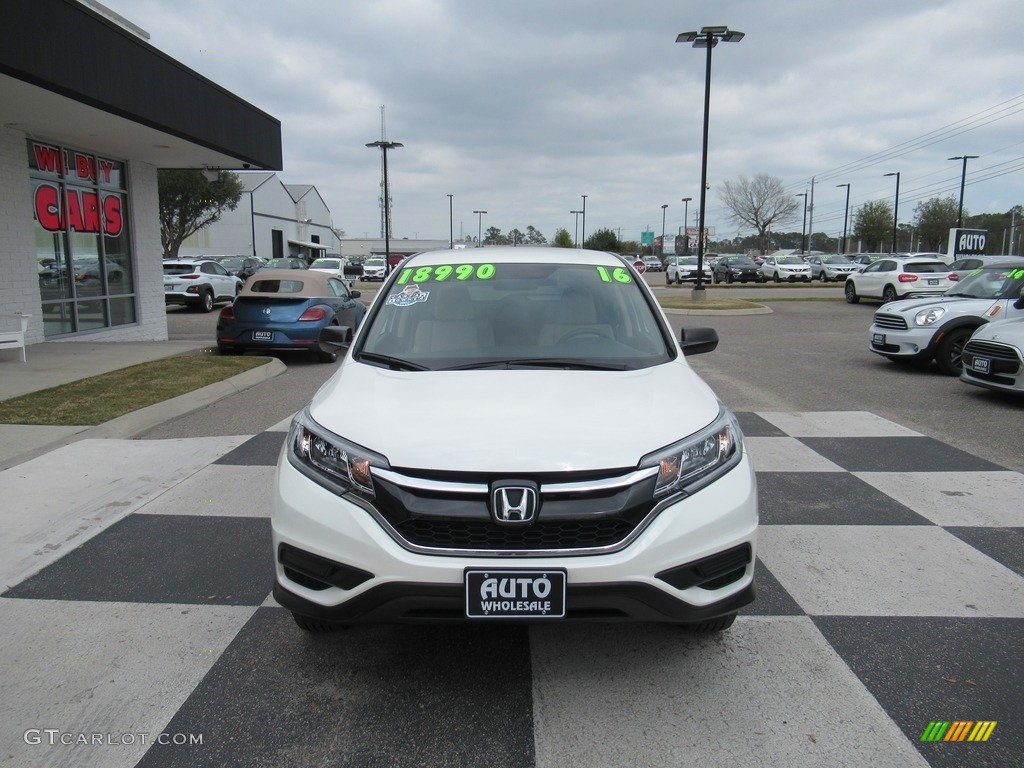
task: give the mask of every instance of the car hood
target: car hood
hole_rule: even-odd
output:
[[[977,329],[972,336],[972,340],[998,341],[1005,344],[1013,345],[1020,349],[1024,349],[1024,318],[1016,318],[989,323]]]
[[[393,466],[444,471],[522,473],[633,467],[646,454],[691,435],[713,422],[722,407],[713,393],[681,357],[673,362],[637,371],[493,370],[425,372],[394,371],[347,360],[314,397],[309,409],[314,421],[338,435],[384,455]],[[643,393],[662,392],[664,402],[652,405]]]
[[[987,299],[952,296],[936,296],[929,298],[920,298],[897,300],[886,304],[877,312],[888,314],[896,313],[903,314],[912,314],[922,309],[930,307],[941,306],[950,311],[964,314],[981,315],[993,305],[1006,301],[1005,299]]]

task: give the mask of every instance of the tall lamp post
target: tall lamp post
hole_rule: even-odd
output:
[[[719,41],[730,42],[738,42],[744,37],[744,33],[729,29],[727,26],[705,26],[698,32],[694,31],[681,33],[676,37],[676,42],[692,43],[694,48],[707,48],[706,65],[701,180],[700,205],[700,215],[698,227],[698,252],[697,281],[694,289],[700,296],[705,289],[702,280],[703,274],[704,235],[705,225],[705,204],[707,183],[708,133],[709,122],[712,51]]]
[[[842,245],[842,253],[847,253],[847,233],[849,205],[850,185],[849,183],[836,185],[837,188],[846,187],[846,202],[844,216],[844,225]]]
[[[583,212],[579,210],[574,210],[569,213],[574,214],[575,218],[574,237],[574,247],[579,247],[579,242],[578,238],[579,234],[579,215]]]
[[[958,229],[962,227],[962,223],[963,203],[967,161],[970,159],[976,159],[979,157],[966,155],[947,158],[950,160],[962,160],[963,162],[960,189],[957,226]]]
[[[447,197],[449,198],[450,238],[450,249],[454,249],[454,241],[453,218],[453,194],[448,194]]]
[[[473,213],[478,215],[478,236],[477,247],[482,247],[482,216],[488,212],[484,210],[474,210]]]
[[[390,201],[387,156],[388,150],[403,147],[403,144],[397,142],[383,141],[378,141],[366,144],[367,147],[380,148],[382,152],[383,164],[384,199],[385,237],[385,275],[390,274],[391,270],[390,255],[390,226],[391,222],[390,211]]]
[[[797,193],[795,196],[803,198],[803,221],[801,233],[801,254],[806,253],[806,229],[807,207],[807,193]]]
[[[578,244],[581,249],[583,247],[583,243],[586,239],[585,235],[586,227],[586,203],[587,195],[582,195],[583,204],[582,205],[582,241]]]
[[[689,238],[686,230],[688,227],[688,202],[693,198],[689,197],[685,197],[680,200],[684,203],[684,246],[683,253],[689,255]]]
[[[661,206],[663,213],[662,238],[662,251],[661,258],[664,259],[665,257],[665,238],[666,220],[667,204],[662,204]]]
[[[897,251],[897,232],[898,210],[899,199],[900,179],[900,172],[883,174],[886,177],[896,176],[894,207],[893,233],[892,236],[891,253],[895,254]]]

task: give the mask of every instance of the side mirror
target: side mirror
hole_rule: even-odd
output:
[[[1022,287],[1020,297],[1017,301],[1014,302],[1013,306],[1017,309],[1024,309],[1024,289]]]
[[[682,328],[680,335],[680,340],[682,351],[685,356],[710,352],[716,349],[719,339],[717,332],[712,328],[697,327],[695,328]]]
[[[359,298],[361,296],[361,292],[357,290],[350,290],[350,296],[355,299],[355,298]]]
[[[347,326],[328,326],[321,331],[319,341],[322,344],[340,349],[346,349],[351,343],[353,336],[352,328]]]

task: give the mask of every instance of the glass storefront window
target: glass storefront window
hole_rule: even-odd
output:
[[[128,195],[125,186],[125,164],[78,150],[29,140],[28,147],[32,201],[35,223],[35,236],[45,337],[136,323],[134,262],[128,225]]]

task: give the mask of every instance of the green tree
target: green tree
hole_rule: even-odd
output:
[[[875,252],[888,251],[891,245],[893,221],[893,208],[887,200],[879,200],[866,203],[856,210],[854,217],[853,234],[865,243],[868,251]]]
[[[500,229],[494,226],[491,226],[486,230],[483,241],[483,245],[505,245],[509,244],[508,238],[502,234]]]
[[[517,246],[526,242],[526,236],[517,228],[512,229],[505,238],[512,246]]]
[[[793,195],[787,192],[780,178],[760,173],[751,179],[741,176],[735,181],[725,181],[719,195],[720,201],[730,210],[730,217],[735,223],[752,227],[757,231],[761,253],[768,252],[768,230],[776,223],[782,223],[794,219],[799,205]]]
[[[559,248],[573,248],[574,246],[572,236],[565,228],[561,228],[556,230],[553,242],[553,246]]]
[[[527,226],[526,243],[533,245],[542,245],[547,243],[546,237],[532,226]]]
[[[620,249],[620,244],[617,236],[614,230],[606,229],[599,229],[585,240],[584,247],[591,250],[604,251],[617,253]]]
[[[207,180],[203,171],[195,169],[160,169],[158,175],[159,213],[163,258],[176,258],[181,245],[186,238],[203,228],[219,220],[224,210],[235,210],[241,197],[243,186],[239,175],[228,171],[219,171],[215,181]]]
[[[949,238],[949,230],[956,226],[958,214],[958,202],[952,195],[944,198],[934,198],[918,203],[915,209],[914,223],[924,251],[944,251]]]

